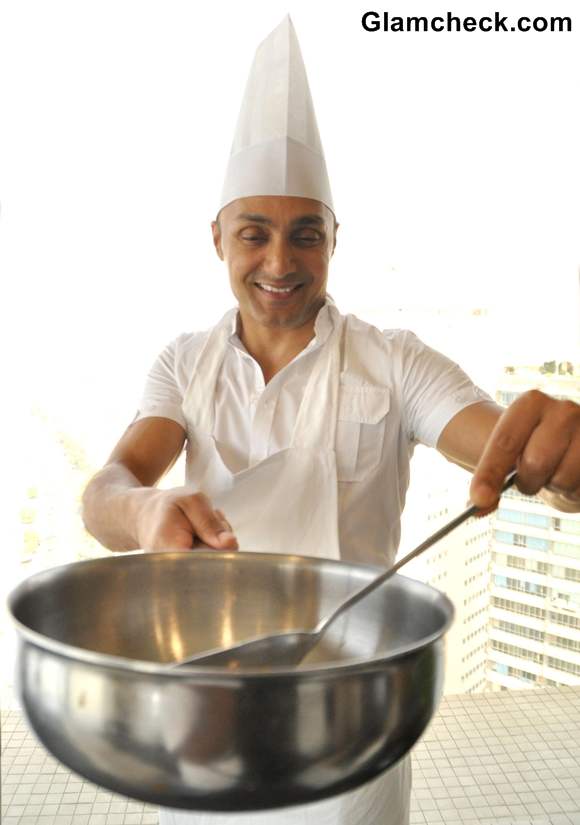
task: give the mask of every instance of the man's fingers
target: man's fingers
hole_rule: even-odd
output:
[[[550,490],[568,497],[574,501],[580,501],[580,431],[573,438],[569,445],[565,455],[551,477],[548,485]]]
[[[518,464],[518,460],[529,438],[541,419],[544,407],[544,399],[549,400],[540,393],[528,393],[513,403],[503,414],[497,422],[487,443],[474,474],[470,488],[470,498],[476,506],[486,509],[495,505],[499,499],[503,482],[510,471]]]
[[[189,520],[197,537],[206,544],[216,549],[238,549],[238,544],[232,529],[222,511],[214,510],[207,496],[201,493],[196,493],[181,499],[176,503]]]
[[[518,477],[517,485],[521,492],[532,496],[545,486],[567,495],[574,495],[580,486],[580,406],[571,402],[556,400],[538,391],[531,391],[521,396],[506,410],[498,421],[484,450],[471,484],[471,499],[479,508],[488,508],[497,503],[504,478],[513,467],[517,468]]]
[[[167,536],[162,534],[156,537],[155,545],[152,549],[158,552],[167,552],[189,550],[193,548],[194,544],[194,537],[191,529],[183,529],[172,530]]]
[[[534,495],[551,481],[557,472],[570,446],[572,435],[565,426],[560,426],[557,421],[547,421],[543,418],[532,433],[518,461],[518,488],[526,495]]]

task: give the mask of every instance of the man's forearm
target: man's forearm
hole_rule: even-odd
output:
[[[127,551],[139,549],[139,543],[137,535],[137,516],[143,500],[151,494],[154,488],[144,487],[132,472],[121,464],[113,463],[107,465],[92,478],[85,490],[82,501],[82,516],[86,528],[99,542],[112,551]]]

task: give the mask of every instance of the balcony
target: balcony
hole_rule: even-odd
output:
[[[502,586],[494,583],[491,589],[491,596],[502,599],[506,599],[532,607],[542,609],[546,607],[546,597],[542,595],[537,595],[521,590],[506,586]]]

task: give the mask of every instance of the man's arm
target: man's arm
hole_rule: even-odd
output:
[[[463,409],[452,418],[443,430],[437,442],[437,450],[443,454],[447,459],[469,471],[474,472],[485,448],[487,442],[496,424],[503,412],[503,408],[493,402],[484,401],[470,405]]]
[[[206,496],[184,487],[168,490],[159,490],[154,487],[162,477],[173,465],[182,451],[186,435],[184,429],[173,420],[157,417],[148,417],[135,422],[126,431],[114,449],[105,466],[89,482],[83,496],[83,520],[88,531],[104,545],[113,551],[181,549],[191,549],[198,538],[215,549],[236,549],[237,543],[223,514],[212,507]]]
[[[437,449],[450,460],[474,472],[470,492],[473,503],[482,508],[492,507],[497,503],[504,478],[515,467],[518,472],[518,489],[525,494],[532,495],[540,492],[543,499],[553,507],[568,512],[580,512],[580,405],[552,398],[537,390],[533,390],[522,395],[505,410],[491,402],[481,402],[467,407],[454,416],[444,429],[437,443]]]

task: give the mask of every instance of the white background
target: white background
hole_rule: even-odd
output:
[[[146,373],[158,351],[181,331],[210,326],[231,304],[226,272],[212,249],[209,224],[215,213],[243,89],[256,46],[290,12],[302,46],[341,228],[331,276],[331,292],[343,312],[351,311],[380,326],[403,325],[420,308],[490,308],[492,324],[449,337],[445,350],[476,373],[487,363],[536,363],[556,357],[576,358],[578,339],[578,266],[580,262],[580,7],[574,2],[405,2],[377,7],[352,2],[254,0],[204,3],[180,0],[10,0],[0,5],[0,263],[3,286],[3,336],[9,413],[32,398],[71,417],[89,449],[109,447],[134,415]],[[366,33],[360,25],[361,14],[371,8],[396,14],[446,14],[572,15],[573,33]],[[13,446],[20,450],[27,437],[17,424]]]

